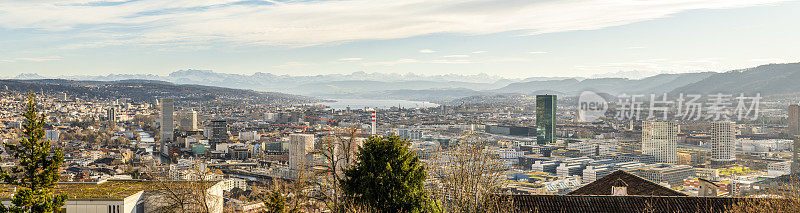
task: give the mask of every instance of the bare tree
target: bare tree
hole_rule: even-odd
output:
[[[503,199],[504,196],[497,196],[502,194],[506,184],[505,168],[502,161],[492,154],[485,151],[484,147],[487,143],[473,136],[466,136],[457,146],[450,149],[438,152],[433,160],[429,162],[429,189],[432,195],[440,201],[443,209],[448,212],[501,212],[510,211],[510,199]]]
[[[314,172],[314,176],[317,181],[314,182],[318,190],[314,197],[332,211],[336,212],[342,210],[342,194],[340,186],[340,182],[344,179],[344,170],[355,163],[356,158],[356,154],[364,139],[358,137],[358,129],[347,129],[340,133],[333,132],[322,139],[320,148],[313,153],[320,156],[322,160],[317,164]]]
[[[222,188],[217,187],[218,179],[215,174],[210,172],[194,163],[189,170],[186,180],[170,180],[163,176],[157,179],[152,182],[147,197],[148,201],[155,206],[152,212],[201,212],[206,213],[217,212],[221,212],[224,204],[222,200]]]

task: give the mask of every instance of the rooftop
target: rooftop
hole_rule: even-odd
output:
[[[618,170],[604,177],[577,189],[569,193],[569,195],[612,195],[612,186],[620,180],[627,184],[626,192],[630,195],[666,196],[687,196],[687,195],[660,185],[648,180],[622,170]]]
[[[144,190],[151,190],[157,187],[157,182],[134,180],[107,180],[109,181],[91,182],[61,182],[57,184],[54,190],[56,194],[66,194],[68,199],[123,199]],[[11,190],[12,186],[3,183],[0,189],[0,199],[9,199],[11,196]],[[170,182],[170,184],[183,183],[187,183],[185,182]]]

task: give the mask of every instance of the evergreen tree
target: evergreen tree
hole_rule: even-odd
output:
[[[407,147],[407,141],[396,135],[391,136],[374,136],[368,139],[359,150],[356,164],[349,169],[345,170],[345,177],[341,184],[345,197],[350,199],[355,205],[364,205],[382,212],[420,212],[434,211],[429,209],[432,205],[428,197],[427,191],[423,187],[423,182],[426,177],[426,170],[415,154]]]
[[[5,144],[13,157],[17,159],[17,165],[8,171],[2,171],[0,178],[7,184],[16,186],[17,190],[10,202],[14,205],[7,207],[0,204],[0,212],[52,212],[63,206],[66,199],[66,195],[55,195],[53,189],[60,177],[59,167],[63,162],[63,155],[60,149],[51,150],[51,142],[44,139],[44,134],[45,117],[41,116],[36,108],[35,96],[31,92],[24,115],[23,136],[19,144]]]

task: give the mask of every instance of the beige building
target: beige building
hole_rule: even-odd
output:
[[[675,122],[653,121],[643,121],[642,130],[642,154],[655,156],[654,157],[657,162],[668,163],[677,163],[677,150],[679,126]]]

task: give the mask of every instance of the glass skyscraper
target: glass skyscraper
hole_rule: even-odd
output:
[[[556,106],[557,99],[556,95],[536,95],[536,114],[537,136],[537,144],[547,144],[555,142]]]

